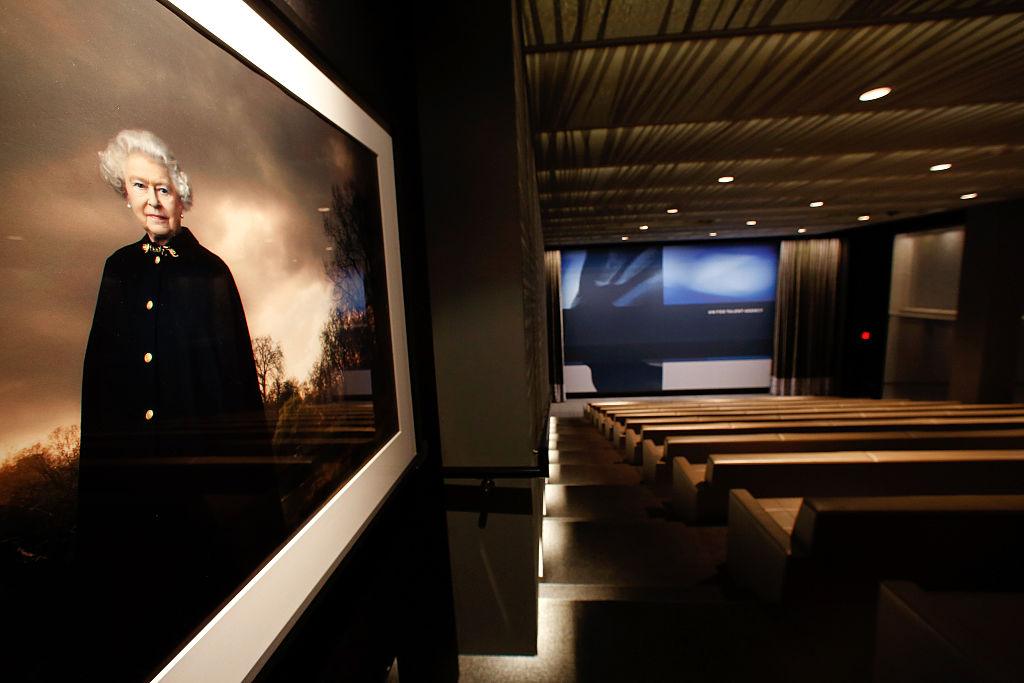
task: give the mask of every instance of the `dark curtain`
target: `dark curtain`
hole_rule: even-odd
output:
[[[562,311],[560,296],[561,286],[561,256],[559,250],[545,251],[545,262],[547,285],[547,308],[549,363],[549,377],[552,388],[552,400],[556,402],[564,401],[564,382],[563,378],[564,358]]]
[[[841,242],[838,238],[782,241],[779,264],[771,387],[771,393],[777,395],[828,395],[833,389],[836,359],[837,291],[841,258]]]

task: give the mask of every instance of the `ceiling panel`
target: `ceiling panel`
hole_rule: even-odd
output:
[[[977,2],[788,1],[720,2],[523,0],[521,7],[542,220],[548,244],[594,243],[624,236],[645,240],[707,238],[708,226],[721,226],[720,235],[779,234],[804,226],[808,233],[863,225],[857,215],[892,218],[962,207],[961,193],[979,192],[978,202],[1024,195],[1024,2]],[[857,94],[880,84],[894,88],[888,98],[859,102]],[[950,172],[930,173],[927,167],[940,161],[954,164]],[[733,184],[718,184],[719,175],[736,176]],[[806,206],[814,198],[827,203],[817,210]]]
[[[940,147],[952,141],[966,146],[997,146],[1005,144],[1024,144],[1024,102],[999,102],[990,104],[952,106],[935,108],[884,110],[769,119],[727,120],[706,122],[540,133],[535,137],[539,170],[581,167],[658,164],[681,160],[735,159],[818,154],[826,150],[835,153],[850,153]]]
[[[533,98],[532,122],[537,131],[597,128],[694,121],[736,120],[872,110],[897,104],[903,108],[944,106],[951,102],[966,103],[1024,99],[1024,83],[1015,67],[1024,61],[1024,14],[919,23],[657,43],[534,54],[526,57]],[[894,88],[899,98],[861,104],[857,95],[880,81]]]
[[[1020,11],[1024,5],[1020,0],[813,0],[522,0],[524,46],[531,51],[630,41],[649,42],[680,37],[695,38],[707,33],[801,30],[816,26],[849,26],[864,23],[902,23],[932,18],[974,16]]]

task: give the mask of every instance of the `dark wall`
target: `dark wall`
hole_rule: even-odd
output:
[[[836,365],[836,394],[844,396],[880,398],[884,387],[894,237],[898,234],[961,226],[966,222],[966,212],[961,209],[875,224],[835,233],[843,242],[843,256],[837,318],[839,352]],[[871,334],[870,340],[862,340],[860,334],[865,331]],[[935,352],[934,347],[928,347],[927,352]],[[935,398],[929,395],[919,398]]]
[[[1024,310],[1024,289],[1021,285],[1020,258],[1024,245],[1021,223],[1024,218],[1024,199],[973,207],[968,211],[959,291],[958,312],[954,335],[954,351],[950,384],[950,398],[967,402],[996,403],[1008,402],[1014,399],[1017,372],[1016,363],[1020,341],[1021,315]]]
[[[524,88],[518,88],[512,3],[492,2],[424,3],[417,8],[419,101],[427,247],[444,464],[462,466],[531,465],[548,393],[545,362],[543,256],[537,204],[528,188],[536,186],[530,162],[532,153],[525,127]]]
[[[415,21],[399,6],[360,0],[329,2],[317,0],[249,0],[249,4],[368,111],[392,136],[395,158],[397,198],[410,367],[418,453],[417,460],[349,554],[261,672],[260,680],[383,680],[393,658],[397,656],[403,679],[441,681],[458,679],[446,527],[441,495],[440,452],[430,313],[425,252],[415,72]]]
[[[547,380],[542,237],[537,199],[514,3],[465,1],[456,3],[420,3],[415,10],[418,33],[417,67],[427,249],[443,459],[446,466],[531,468],[537,464],[536,444],[545,427],[549,388]],[[501,491],[520,493],[534,502],[531,515],[493,515],[482,530],[475,512],[451,512],[448,519],[459,650],[468,654],[535,654],[537,645],[537,579],[540,485],[528,480],[495,478]]]

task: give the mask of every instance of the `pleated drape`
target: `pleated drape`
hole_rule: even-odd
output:
[[[840,239],[784,240],[781,245],[778,279],[771,386],[771,393],[778,395],[827,395],[833,390],[836,362],[837,295],[842,246]]]
[[[549,364],[549,377],[552,390],[552,400],[556,402],[564,401],[564,380],[563,375],[564,359],[563,326],[561,299],[561,255],[559,250],[550,250],[545,252],[545,263],[546,275]]]

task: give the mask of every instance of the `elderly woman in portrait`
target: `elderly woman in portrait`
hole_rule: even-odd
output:
[[[182,221],[194,198],[189,179],[165,144],[150,131],[122,130],[99,155],[101,175],[123,201],[143,236],[116,251],[106,260],[84,363],[79,521],[80,554],[85,572],[111,607],[141,601],[159,615],[140,638],[143,647],[166,648],[179,640],[244,578],[282,537],[279,502],[269,460],[269,442],[245,314],[232,275],[222,259],[203,247]],[[125,622],[140,625],[134,612]]]
[[[192,187],[177,161],[161,140],[148,131],[122,130],[100,154],[100,170],[105,181],[125,200],[126,206],[144,233],[139,240],[119,249],[107,259],[87,351],[83,387],[83,437],[105,457],[240,455],[252,451],[244,430],[232,429],[247,419],[260,419],[262,404],[244,312],[231,273],[222,260],[200,244],[190,230],[182,224],[183,214],[192,206]]]

